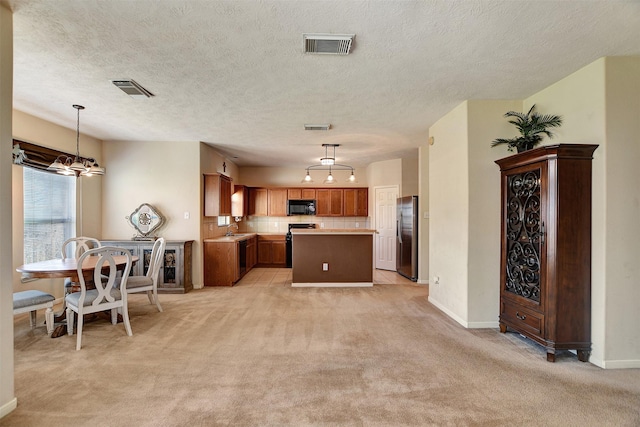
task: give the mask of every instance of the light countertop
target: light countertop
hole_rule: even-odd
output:
[[[376,234],[378,231],[371,229],[363,229],[359,228],[349,229],[337,229],[317,228],[315,229],[291,229],[292,235],[369,235]]]

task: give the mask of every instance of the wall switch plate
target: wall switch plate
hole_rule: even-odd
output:
[[[322,270],[324,271],[328,271],[329,269],[329,264],[327,263],[323,263],[322,266]]]
[[[424,219],[429,219],[429,212],[424,212]]]
[[[190,213],[187,211],[185,211],[184,214],[184,219],[190,219]]]
[[[434,284],[439,284],[440,282],[440,277],[438,276],[434,276]]]

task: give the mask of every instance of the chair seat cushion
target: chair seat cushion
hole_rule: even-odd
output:
[[[17,309],[35,305],[43,304],[55,300],[55,298],[53,295],[37,290],[29,290],[13,293],[13,310]]]
[[[87,306],[92,304],[99,294],[97,290],[93,289],[94,290],[87,290],[83,306]],[[68,294],[65,298],[67,303],[77,307],[81,293],[82,292],[73,292],[75,293]],[[112,288],[110,294],[117,300],[121,300],[121,294],[119,290],[115,288]]]
[[[146,276],[129,276],[126,284],[126,288],[129,289],[153,285],[153,280]],[[120,283],[120,279],[117,279],[115,284],[119,289]]]

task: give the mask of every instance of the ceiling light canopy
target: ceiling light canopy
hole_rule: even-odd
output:
[[[310,171],[317,170],[328,170],[328,174],[323,183],[326,184],[333,184],[337,182],[332,172],[337,170],[340,171],[346,170],[350,171],[350,175],[346,182],[357,183],[353,167],[348,165],[337,164],[335,160],[335,148],[340,146],[340,144],[322,144],[325,149],[325,156],[320,159],[320,164],[308,166],[306,169],[306,174],[301,183],[313,183],[313,180],[310,174]],[[329,148],[333,149],[332,155],[329,155]]]
[[[317,34],[305,33],[303,35],[304,53],[311,54],[321,54],[346,55],[350,53],[350,52],[355,34]]]
[[[305,124],[304,127],[305,130],[324,131],[328,130],[331,128],[331,124]]]
[[[99,175],[104,175],[105,169],[99,166],[95,159],[91,158],[82,158],[79,153],[79,138],[80,134],[79,127],[79,120],[80,110],[84,110],[84,106],[74,104],[73,107],[77,110],[76,149],[75,157],[72,157],[64,155],[58,156],[55,160],[47,169],[64,175],[86,176]]]

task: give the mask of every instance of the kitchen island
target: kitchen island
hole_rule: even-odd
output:
[[[292,287],[358,287],[373,286],[373,236],[377,231],[366,229],[292,229]]]

